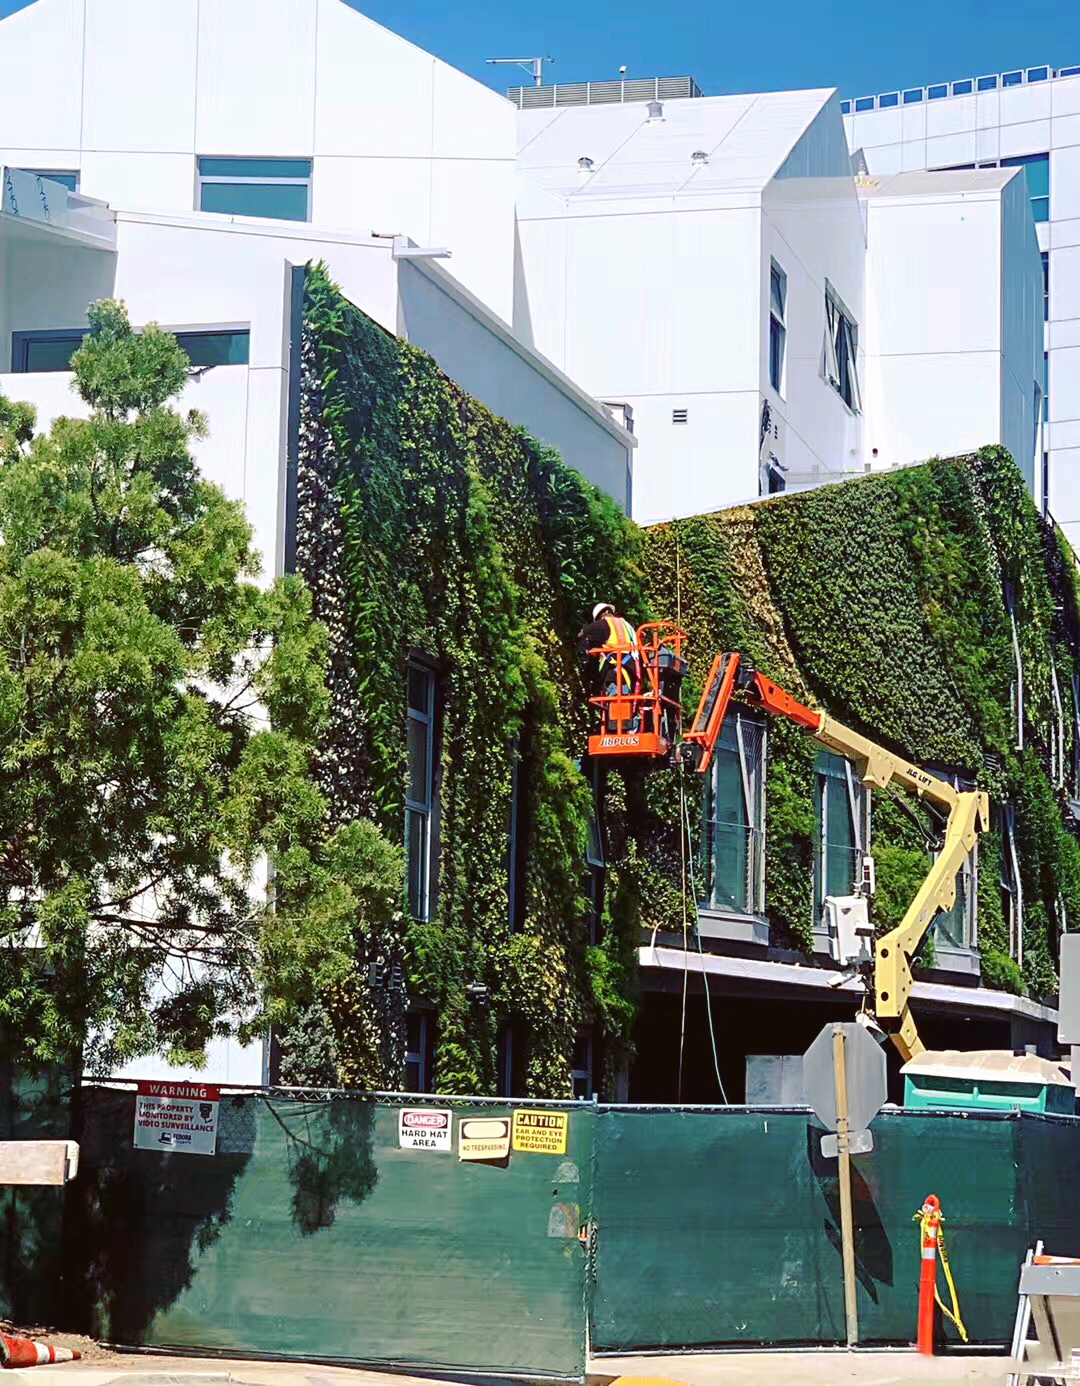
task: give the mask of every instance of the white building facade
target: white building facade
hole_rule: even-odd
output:
[[[851,150],[861,151],[871,176],[881,178],[914,170],[1022,168],[1026,178],[1044,271],[1044,347],[1043,406],[1045,426],[1035,490],[1040,500],[1061,526],[1075,549],[1080,547],[1080,67],[1053,68],[1045,65],[844,100],[842,107]]]
[[[635,458],[634,517],[644,523],[712,510],[767,494],[998,443],[1008,445],[1035,492],[1037,392],[1041,396],[1041,270],[1035,228],[1018,168],[943,176],[925,187],[854,176],[835,92],[807,92],[525,109],[519,113],[518,280],[514,328],[599,398],[631,406],[639,447]]]

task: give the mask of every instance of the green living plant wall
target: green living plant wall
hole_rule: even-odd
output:
[[[654,528],[647,536],[644,560],[654,606],[680,615],[692,639],[691,702],[715,650],[740,650],[788,689],[919,764],[989,790],[993,823],[979,846],[978,930],[984,978],[991,985],[1043,994],[1055,992],[1058,932],[1080,923],[1080,847],[1066,826],[1066,795],[1076,794],[1074,688],[1078,652],[1076,575],[1069,549],[1038,514],[1009,455],[1000,447]],[[766,786],[766,908],[775,943],[811,949],[815,747],[796,728],[771,723]],[[872,840],[879,877],[874,920],[879,931],[898,923],[928,863],[925,835],[889,795],[874,794]],[[666,900],[648,877],[671,878],[664,865],[679,844],[670,785],[654,780],[627,827],[645,871],[643,901]],[[1024,906],[1023,968],[1011,957],[1000,887],[1003,866],[1002,807],[1013,806]],[[643,921],[655,927],[679,930],[679,913],[643,905]],[[1024,675],[1022,739],[1016,721],[1017,650]]]
[[[611,598],[633,620],[675,618],[688,633],[691,670],[683,698],[689,715],[715,651],[740,649],[787,688],[919,763],[989,790],[994,822],[980,844],[979,937],[985,980],[996,987],[1053,993],[1059,930],[1080,920],[1080,848],[1065,824],[1066,795],[1074,794],[1077,589],[1071,554],[1036,512],[1008,455],[998,448],[640,531],[554,454],[465,395],[427,356],[389,335],[343,298],[319,267],[309,271],[304,316],[296,558],[331,637],[332,722],[319,773],[337,820],[373,819],[393,842],[403,837],[406,780],[406,666],[419,652],[438,673],[437,878],[429,920],[385,924],[358,936],[356,975],[311,1002],[306,1020],[293,1034],[291,1079],[400,1086],[406,998],[429,1000],[438,1012],[435,1081],[439,1092],[495,1092],[500,1023],[513,1023],[516,1081],[522,1095],[568,1096],[574,1034],[590,1025],[601,1057],[600,1091],[612,1095],[615,1074],[629,1056],[642,929],[693,933],[701,787],[671,771],[606,776],[606,879],[598,940],[590,944],[584,861],[594,802],[578,763],[586,735],[584,692],[573,641],[597,595]],[[768,730],[765,907],[774,945],[811,950],[816,748],[796,727],[775,721]],[[928,865],[926,834],[889,796],[874,795],[878,928],[897,923]],[[999,884],[1005,864],[1001,809],[1012,805],[1024,903],[1023,969],[1013,959]],[[383,1031],[381,1072],[356,1066],[354,1035]],[[1023,748],[1015,719],[1016,651],[1023,670]],[[512,863],[508,842],[517,763],[517,846]],[[487,988],[490,1004],[477,1004],[474,983]]]
[[[319,773],[337,819],[373,818],[392,840],[401,840],[405,818],[407,661],[421,653],[437,672],[437,866],[431,919],[410,923],[360,959],[355,984],[312,1001],[300,1051],[318,1034],[327,1039],[330,1076],[350,1078],[350,1034],[376,1017],[401,1038],[404,998],[428,999],[438,1011],[435,1079],[439,1092],[494,1093],[500,1022],[513,1023],[516,1073],[524,1095],[569,1096],[572,1044],[581,1026],[592,1025],[609,1083],[627,1053],[634,998],[638,894],[629,863],[609,874],[599,943],[588,943],[585,855],[593,807],[592,787],[578,766],[585,735],[584,692],[573,641],[600,593],[638,622],[646,618],[640,534],[615,506],[547,449],[464,394],[425,354],[386,333],[342,296],[321,267],[309,269],[304,312],[296,560],[313,593],[314,613],[331,632],[333,718]],[[517,900],[510,902],[509,840],[515,759],[518,763]],[[401,1085],[400,1062],[375,1077],[386,1088]],[[373,1002],[369,986],[372,960],[382,965]],[[488,988],[487,1005],[470,998],[472,983]],[[293,1076],[312,1076],[301,1059]]]

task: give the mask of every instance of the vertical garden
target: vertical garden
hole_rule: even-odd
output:
[[[371,820],[392,843],[404,842],[407,806],[416,799],[417,747],[410,738],[410,670],[421,670],[431,695],[429,858],[423,908],[405,906],[358,932],[355,981],[311,1002],[314,1022],[334,1038],[343,1076],[393,1087],[403,1082],[404,1009],[420,1000],[434,1008],[436,1086],[440,1092],[494,1092],[504,1027],[513,1025],[514,1083],[522,1095],[568,1096],[575,1036],[592,1032],[601,1092],[629,1056],[642,929],[682,930],[686,819],[692,844],[700,840],[700,789],[681,797],[677,772],[607,776],[597,797],[581,759],[585,743],[584,687],[573,641],[598,596],[612,600],[633,620],[676,616],[690,636],[689,705],[716,650],[741,649],[787,687],[913,760],[989,790],[996,809],[978,861],[978,940],[987,983],[1044,994],[1054,991],[1058,933],[1080,921],[1080,851],[1067,823],[1076,765],[1077,594],[1071,556],[1037,514],[1009,457],[995,449],[641,531],[554,454],[462,392],[427,356],[386,333],[342,297],[320,268],[309,270],[304,311],[296,559],[331,638],[333,714],[318,773],[337,821]],[[774,945],[810,950],[818,783],[814,748],[792,727],[770,727],[766,779],[764,912]],[[880,926],[896,922],[928,861],[925,826],[880,795],[871,816]],[[1002,900],[1005,805],[1021,862],[1023,945],[1009,935]],[[349,1035],[374,1025],[387,1037],[380,1071],[349,1069]],[[603,832],[604,890],[589,893],[589,839],[599,815]]]

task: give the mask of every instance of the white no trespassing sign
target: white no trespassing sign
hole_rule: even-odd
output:
[[[425,1149],[447,1151],[452,1151],[452,1113],[445,1109],[401,1109],[399,1116],[399,1146],[404,1149]]]
[[[133,1146],[139,1149],[152,1149],[160,1152],[214,1155],[216,1150],[218,1108],[220,1092],[218,1086],[187,1082],[146,1081],[139,1080],[137,1090]]]

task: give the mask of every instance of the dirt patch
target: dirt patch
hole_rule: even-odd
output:
[[[47,1327],[37,1326],[30,1327],[12,1324],[5,1321],[0,1321],[0,1332],[8,1336],[27,1339],[54,1347],[71,1349],[78,1352],[82,1360],[93,1361],[114,1358],[118,1355],[93,1339],[79,1334],[61,1332]]]

